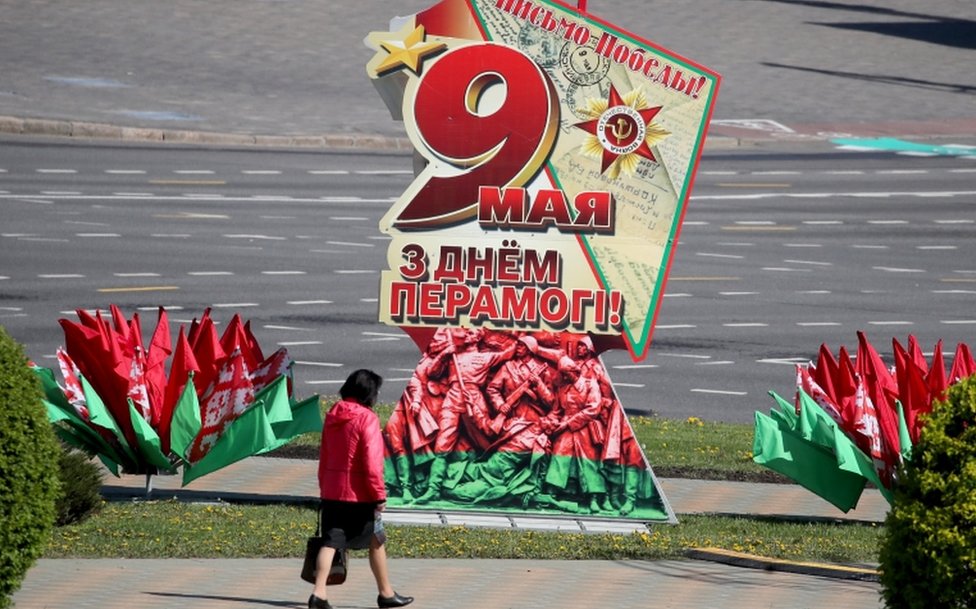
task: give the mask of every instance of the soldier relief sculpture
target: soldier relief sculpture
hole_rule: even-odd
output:
[[[429,342],[384,431],[388,454],[387,481],[392,506],[504,510],[657,519],[667,510],[657,492],[651,472],[589,335],[545,332],[528,333],[462,328],[439,328]]]

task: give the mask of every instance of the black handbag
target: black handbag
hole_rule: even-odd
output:
[[[318,513],[316,531],[314,536],[308,538],[306,545],[306,550],[301,574],[301,578],[305,581],[314,584],[317,571],[317,560],[319,552],[323,544],[323,539],[321,535],[321,507]],[[336,549],[326,584],[330,586],[343,584],[346,579],[348,559],[347,549]]]

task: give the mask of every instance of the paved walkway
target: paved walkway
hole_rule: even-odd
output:
[[[810,609],[828,606],[832,609],[873,609],[882,607],[877,584],[731,566],[707,561],[615,561],[391,559],[390,574],[398,591],[417,597],[416,609],[664,609],[675,608],[728,609],[743,608]],[[203,609],[302,608],[312,588],[297,577],[302,564],[298,559],[180,560],[63,560],[41,560],[29,573],[23,588],[14,596],[17,609],[67,608],[78,609]],[[375,607],[376,591],[365,560],[353,560],[346,584],[330,589],[330,600],[337,609],[363,609]]]
[[[197,143],[329,147],[349,146],[409,150],[402,124],[393,120],[365,74],[365,65],[373,53],[362,42],[368,32],[386,29],[391,17],[416,13],[436,0],[400,0],[390,3],[343,0],[170,0],[161,3],[148,0],[48,0],[4,3],[0,31],[0,132]],[[971,7],[965,2],[920,4],[914,0],[867,0],[849,4],[834,2],[743,2],[710,4],[704,15],[700,5],[679,0],[657,0],[651,12],[638,0],[590,0],[588,11],[719,72],[723,78],[706,148],[736,146],[745,141],[823,141],[832,136],[936,138],[948,144],[976,134],[973,83],[961,78],[959,67],[971,63]]]
[[[653,607],[696,608],[773,607],[791,609],[820,607],[828,603],[835,609],[881,607],[878,584],[869,578],[870,571],[830,565],[793,563],[718,552],[703,552],[696,561],[573,561],[549,560],[393,559],[390,567],[396,587],[418,598],[417,609],[500,609],[552,609],[584,606],[622,608]],[[44,559],[31,569],[14,599],[19,609],[39,609],[47,607],[226,609],[249,607],[301,607],[310,589],[298,578],[300,559],[181,559],[147,560]],[[676,514],[749,514],[801,519],[832,519],[883,520],[887,505],[877,491],[867,489],[857,509],[846,515],[800,487],[787,485],[660,479],[661,485]],[[178,476],[153,478],[152,497],[179,497],[186,500],[313,502],[317,493],[315,461],[253,457],[180,487]],[[512,519],[507,516],[389,510],[388,523],[488,526],[629,532],[643,524],[588,520]],[[354,560],[348,582],[332,591],[331,601],[339,609],[375,607],[375,590],[365,560]],[[145,496],[145,479],[134,476],[107,476],[103,493],[114,499]]]

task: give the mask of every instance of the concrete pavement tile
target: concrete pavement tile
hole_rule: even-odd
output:
[[[390,575],[398,592],[415,596],[417,609],[562,609],[568,607],[659,608],[749,608],[806,609],[828,605],[833,609],[872,609],[882,607],[878,586],[875,582],[847,581],[782,572],[743,568],[703,561],[613,561],[394,559],[390,561]],[[299,579],[300,559],[122,560],[44,559],[29,571],[22,588],[13,596],[18,609],[42,609],[46,607],[98,607],[104,609],[158,609],[176,607],[183,609],[234,609],[270,607],[303,607],[311,588]],[[353,558],[347,583],[329,590],[329,601],[338,609],[361,609],[375,606],[376,589],[365,559]]]

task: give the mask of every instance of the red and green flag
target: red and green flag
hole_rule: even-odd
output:
[[[915,338],[910,335],[907,348],[893,338],[892,366],[888,366],[863,332],[858,332],[857,358],[853,363],[842,346],[836,359],[825,345],[821,345],[816,365],[797,366],[797,391],[793,405],[771,392],[778,405],[770,414],[756,413],[753,457],[756,462],[787,476],[844,511],[855,508],[866,483],[871,482],[890,503],[895,469],[899,463],[911,458],[911,450],[922,432],[924,417],[942,399],[948,386],[976,372],[968,345],[959,342],[951,371],[947,377],[941,339],[935,346],[931,362],[927,361]]]
[[[112,323],[105,323],[100,312],[78,311],[80,323],[59,320],[65,332],[66,346],[58,351],[58,376],[53,370],[32,366],[44,389],[44,404],[58,435],[68,443],[98,457],[114,475],[174,473],[182,467],[184,484],[236,461],[277,448],[300,434],[322,429],[317,396],[297,401],[292,392],[292,361],[283,348],[266,359],[248,328],[236,314],[220,339],[208,310],[201,321],[193,320],[189,335],[182,325],[174,347],[165,310],[161,308],[146,351],[137,314],[130,321],[114,304],[107,313]]]

